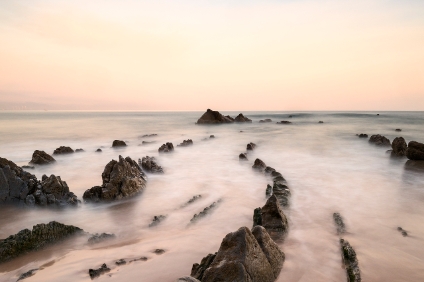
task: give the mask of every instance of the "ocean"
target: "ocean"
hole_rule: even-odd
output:
[[[88,268],[98,268],[104,263],[113,267],[111,272],[100,277],[98,281],[173,281],[182,276],[190,275],[192,264],[197,263],[206,255],[217,251],[224,236],[243,226],[252,227],[253,210],[266,203],[265,190],[271,179],[252,170],[251,166],[257,157],[284,175],[292,194],[290,205],[283,210],[289,221],[289,234],[280,246],[287,257],[278,281],[346,281],[346,274],[342,266],[339,239],[332,216],[334,212],[340,212],[345,222],[348,233],[342,237],[348,240],[357,253],[363,281],[424,281],[424,173],[405,169],[406,158],[396,159],[391,158],[387,147],[378,147],[355,135],[360,133],[384,135],[391,140],[401,135],[407,141],[424,142],[424,112],[242,112],[254,122],[216,125],[195,125],[197,120],[204,112],[4,112],[0,113],[0,157],[6,158],[21,166],[28,164],[34,150],[43,150],[50,154],[59,146],[69,146],[74,149],[82,148],[86,152],[55,156],[57,163],[27,170],[41,179],[42,174],[60,176],[81,201],[85,190],[102,183],[101,175],[106,164],[120,155],[136,160],[153,155],[166,172],[162,175],[148,175],[147,187],[140,195],[121,201],[103,204],[82,203],[79,207],[66,209],[0,207],[0,239],[39,223],[47,223],[52,220],[77,226],[91,233],[113,233],[118,237],[107,244],[87,245],[87,238],[76,238],[18,258],[0,265],[0,281],[16,281],[20,274],[34,268],[44,268],[25,281],[89,281]],[[189,219],[217,200],[222,200],[208,215],[194,224]],[[246,151],[246,146],[250,141],[258,145],[248,156],[249,162],[239,162],[238,155]],[[141,261],[117,267],[114,262],[120,258],[129,259],[147,256],[148,261]],[[158,154],[158,148],[165,142],[174,143],[175,151],[169,154]],[[166,219],[157,226],[148,227],[155,215],[167,215]],[[128,146],[120,149],[110,148],[114,139],[124,140]],[[185,139],[192,139],[195,145],[188,147],[176,147]],[[181,206],[198,193],[203,197],[186,207]],[[407,231],[409,236],[403,237],[397,229],[398,225]],[[166,250],[164,254],[158,255],[152,252],[157,248]],[[273,123],[259,123],[258,120],[271,118]],[[236,116],[239,112],[220,112],[226,115]],[[290,120],[292,124],[275,124],[282,120]],[[158,134],[152,137],[141,137],[146,134]],[[101,153],[94,152],[99,148],[103,149]]]

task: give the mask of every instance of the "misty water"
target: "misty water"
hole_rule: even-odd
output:
[[[243,226],[252,227],[253,210],[266,204],[265,189],[273,180],[251,169],[256,157],[283,174],[292,192],[290,205],[283,210],[289,220],[289,232],[285,241],[279,245],[287,257],[278,281],[345,281],[347,273],[343,270],[337,232],[331,214],[340,211],[349,232],[342,237],[348,240],[357,253],[363,281],[424,281],[424,173],[405,169],[406,159],[394,159],[385,151],[389,149],[370,145],[367,140],[358,138],[356,133],[381,134],[391,139],[401,135],[408,141],[424,142],[424,112],[380,112],[378,117],[375,112],[343,113],[321,112],[243,112],[254,121],[249,124],[230,124],[207,126],[194,124],[203,112],[0,112],[0,155],[22,166],[28,164],[34,150],[43,150],[51,154],[55,148],[64,145],[74,149],[83,148],[85,152],[57,156],[55,164],[37,167],[29,171],[40,179],[43,174],[59,175],[81,200],[85,190],[102,183],[101,174],[106,164],[120,155],[138,160],[144,156],[153,156],[166,172],[162,175],[148,175],[148,185],[140,195],[126,200],[104,204],[82,204],[76,208],[61,209],[2,207],[0,211],[0,239],[39,223],[47,223],[52,220],[77,226],[91,233],[115,233],[117,239],[96,245],[87,245],[87,237],[78,237],[26,255],[0,265],[0,281],[16,281],[20,274],[34,268],[44,267],[37,274],[24,281],[89,281],[88,268],[98,268],[103,262],[112,268],[111,273],[99,277],[97,281],[173,281],[182,276],[189,275],[193,263],[199,262],[206,255],[217,251],[224,236]],[[219,199],[220,203],[210,214],[193,224],[189,224],[192,216]],[[257,149],[248,155],[249,162],[239,162],[238,155],[245,151],[248,142],[257,143]],[[170,154],[158,154],[159,145],[172,141],[176,150]],[[120,266],[115,265],[115,260],[137,258],[145,255],[150,259]],[[148,227],[155,215],[168,215],[157,227]],[[127,148],[114,149],[110,146],[115,139],[126,140]],[[175,147],[185,139],[192,139],[195,144],[190,147]],[[202,198],[185,207],[181,206],[198,193]],[[399,225],[410,235],[404,238],[397,229]],[[158,255],[151,252],[158,248],[167,250],[164,254]],[[281,120],[290,120],[293,124],[283,125],[274,123]],[[264,118],[271,118],[273,123],[257,123]],[[143,134],[159,134],[155,137],[141,138]],[[235,116],[238,112],[222,112]],[[156,141],[146,145],[141,141]],[[100,147],[103,153],[95,152]],[[217,138],[209,139],[212,134]]]

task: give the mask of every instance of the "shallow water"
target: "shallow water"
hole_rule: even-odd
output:
[[[407,112],[353,113],[312,112],[308,113],[245,112],[254,122],[250,124],[230,124],[214,126],[202,126],[194,124],[202,112],[0,112],[0,156],[10,159],[19,165],[27,164],[34,150],[44,150],[49,153],[61,145],[83,148],[85,152],[55,157],[58,163],[29,170],[39,178],[44,174],[60,175],[80,200],[85,190],[101,183],[101,174],[106,164],[120,155],[137,159],[147,155],[154,156],[165,171],[165,175],[149,175],[147,187],[141,195],[121,202],[106,204],[82,204],[79,208],[61,210],[4,208],[0,210],[0,238],[4,238],[22,229],[53,220],[77,226],[90,233],[101,232],[116,233],[117,239],[103,244],[91,246],[86,244],[86,238],[76,238],[0,265],[0,281],[14,281],[23,272],[43,266],[37,274],[24,281],[89,281],[88,268],[98,268],[103,263],[113,267],[111,274],[100,276],[99,281],[173,281],[179,277],[190,274],[192,264],[201,260],[206,254],[217,251],[224,236],[242,226],[251,227],[254,208],[265,205],[265,186],[272,180],[251,170],[251,166],[257,157],[283,174],[292,190],[291,206],[284,210],[289,219],[290,229],[288,237],[281,246],[286,255],[286,260],[278,281],[345,281],[345,273],[341,266],[341,258],[336,230],[332,217],[332,212],[341,212],[349,233],[343,236],[357,251],[363,281],[424,281],[424,226],[422,222],[424,214],[424,174],[403,169],[406,159],[391,159],[385,149],[369,145],[367,141],[356,137],[355,133],[382,134],[391,139],[401,135],[408,141],[424,142],[424,112]],[[160,156],[156,151],[162,143],[173,142],[174,146],[189,138],[194,141],[194,146],[185,148],[177,147],[174,153]],[[218,199],[222,200],[211,214],[194,224],[189,223],[194,214]],[[249,163],[239,163],[238,156],[250,141],[258,144],[256,150],[248,155]],[[140,261],[117,267],[113,262],[121,258],[135,258],[149,256],[149,261]],[[148,227],[153,217],[160,214],[168,215],[165,221],[153,228]],[[124,139],[129,146],[123,149],[111,149],[113,139]],[[199,193],[203,198],[183,208],[184,203]],[[396,229],[400,225],[410,234],[404,238]],[[158,247],[167,250],[160,256],[151,252]],[[279,120],[289,120],[294,123],[287,125],[276,125]],[[273,123],[257,123],[264,118],[273,118]],[[157,137],[141,138],[140,135],[158,133]],[[139,145],[144,141],[157,141],[147,145]],[[215,134],[215,139],[201,140]],[[394,128],[401,128],[403,132],[395,132]],[[93,152],[102,147],[103,153]],[[239,113],[224,112],[233,116]]]

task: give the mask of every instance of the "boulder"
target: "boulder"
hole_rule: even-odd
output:
[[[361,280],[360,271],[358,261],[356,254],[356,253],[349,243],[349,242],[343,239],[340,239],[340,243],[342,255],[342,260],[347,273],[347,281],[350,282],[360,282]]]
[[[241,153],[239,156],[239,160],[242,161],[248,161],[247,154],[245,153]]]
[[[236,122],[252,122],[252,120],[246,117],[241,113],[233,120]]]
[[[253,227],[254,227],[258,225],[262,226],[262,210],[259,206],[258,208],[254,209],[253,220]]]
[[[103,151],[99,148],[94,152],[101,152]]]
[[[34,250],[38,250],[47,245],[58,242],[75,234],[80,234],[84,231],[76,226],[62,224],[55,221],[53,221],[47,224],[38,224],[33,227],[32,231],[28,229],[21,230],[16,235],[12,235],[5,239],[0,241],[0,263],[4,262]]]
[[[342,218],[340,214],[338,213],[333,213],[333,218],[335,222],[337,229],[337,234],[342,234],[346,232],[346,228]]]
[[[226,117],[217,111],[212,111],[214,110],[207,109],[207,111],[198,119],[197,124],[212,124],[231,123],[235,121],[230,117]]]
[[[54,155],[61,154],[65,154],[74,153],[74,150],[72,148],[65,146],[60,146],[59,148],[55,149],[53,153]]]
[[[95,186],[90,189],[86,190],[83,196],[83,200],[90,202],[111,201],[133,196],[141,192],[146,187],[146,177],[136,162],[129,157],[124,158],[120,155],[118,161],[114,160],[110,161],[105,167],[102,177],[103,182],[101,186]]]
[[[277,124],[291,124],[291,122],[289,121],[279,121],[281,122],[277,122]]]
[[[210,135],[209,139],[210,138],[211,139],[216,137],[214,135]]]
[[[186,140],[183,140],[183,142],[176,146],[184,147],[191,146],[193,145],[193,141],[190,139]]]
[[[123,141],[121,140],[114,140],[112,144],[112,147],[124,147],[128,145]]]
[[[356,135],[360,138],[368,138],[368,135],[363,133],[359,134]]]
[[[259,123],[265,123],[272,122],[272,120],[270,119],[263,119],[265,120],[260,120]]]
[[[162,145],[158,150],[159,153],[168,153],[174,151],[174,147],[172,143],[168,142],[167,143]]]
[[[381,135],[377,134],[378,135],[372,135],[369,140],[369,142],[374,144],[378,146],[390,146],[390,140],[385,137]]]
[[[75,152],[84,152],[84,149],[80,148],[78,149],[76,149]]]
[[[245,148],[249,151],[250,150],[254,150],[256,148],[256,144],[255,144],[251,142],[247,144],[247,148]]]
[[[402,137],[396,137],[393,141],[391,146],[392,146],[393,151],[392,149],[391,155],[394,156],[402,157],[405,156],[407,148],[407,145],[405,139]]]
[[[424,144],[415,141],[411,141],[408,143],[408,147],[406,151],[406,155],[408,159],[418,161],[424,161]]]
[[[281,209],[277,197],[273,194],[267,201],[265,205],[261,208],[261,217],[262,225],[267,231],[270,236],[275,240],[279,240],[284,238],[288,231],[288,221],[285,215]]]
[[[42,165],[52,163],[56,161],[54,158],[45,152],[43,151],[35,150],[32,156],[32,158],[30,162],[30,164],[37,164]]]
[[[143,157],[140,161],[140,158],[138,162],[142,169],[149,173],[157,173],[161,174],[164,173],[163,168],[157,164],[155,158],[153,157],[145,156],[147,157]]]
[[[255,161],[253,166],[251,167],[254,169],[260,171],[264,171],[267,166],[266,165],[263,161],[257,158]]]

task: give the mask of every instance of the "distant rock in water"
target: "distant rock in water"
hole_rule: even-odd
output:
[[[108,240],[116,238],[117,237],[113,234],[103,233],[99,234],[97,233],[93,235],[88,239],[88,243],[91,244],[96,244],[102,242],[106,240]]]
[[[157,136],[157,134],[146,134],[141,136],[142,138],[151,137]]]
[[[407,145],[405,139],[402,137],[396,137],[393,141],[391,147],[392,145],[392,153],[391,151],[392,156],[402,157],[405,156],[407,148]]]
[[[211,139],[216,137],[214,135],[210,135],[209,139],[210,138]]]
[[[322,121],[317,122],[321,124],[325,122]]]
[[[254,150],[256,148],[256,144],[255,144],[251,142],[248,144],[247,145],[246,151],[247,150]]]
[[[259,123],[265,123],[272,122],[272,120],[270,119],[263,119],[265,120],[260,120]]]
[[[26,165],[22,166],[22,169],[35,169],[35,167],[33,166]]]
[[[160,255],[166,252],[164,249],[156,249],[151,253],[154,253],[158,255]]]
[[[75,152],[84,152],[84,149],[80,148],[78,149],[76,149]]]
[[[257,158],[255,161],[253,166],[251,167],[254,169],[260,171],[264,171],[267,166],[266,165],[263,161]]]
[[[343,263],[347,273],[347,281],[350,282],[358,282],[362,281],[361,279],[359,265],[356,253],[349,243],[349,242],[343,239],[340,239],[340,243]]]
[[[32,161],[31,159],[30,164],[36,164],[40,165],[49,164],[55,162],[56,160],[51,156],[45,152],[43,151],[35,150],[32,156]]]
[[[252,120],[246,117],[241,113],[233,120],[236,122],[252,122]]]
[[[181,206],[182,208],[187,206],[188,205],[194,202],[202,197],[201,195],[196,195],[191,198],[191,199]]]
[[[155,158],[153,157],[145,156],[147,157],[143,157],[141,161],[140,158],[138,162],[142,169],[149,173],[156,173],[160,174],[164,173],[163,168],[157,164]]]
[[[183,141],[183,142],[176,146],[184,147],[191,146],[193,145],[193,141],[190,139],[186,140]]]
[[[0,241],[0,263],[10,260],[28,252],[40,249],[50,244],[55,243],[76,234],[80,234],[84,231],[76,226],[62,224],[55,221],[53,221],[47,224],[38,224],[33,227],[32,231],[28,229],[21,230],[16,235],[12,235],[5,239]]]
[[[406,151],[406,155],[408,159],[418,161],[424,161],[424,144],[415,141],[411,141],[408,143],[408,147]]]
[[[220,201],[219,199],[218,201],[214,202],[209,206],[205,208],[204,209],[204,210],[199,213],[194,215],[190,222],[193,223],[200,219],[200,218],[204,217],[212,211],[217,205]]]
[[[372,135],[369,140],[369,142],[374,144],[378,146],[391,146],[390,140],[387,138],[381,135],[377,134],[378,135]]]
[[[359,134],[356,135],[360,138],[368,138],[368,135],[363,133]]]
[[[207,111],[198,119],[197,124],[214,124],[227,123],[231,123],[235,121],[230,117],[227,117],[223,116],[220,112],[207,109]]]
[[[346,228],[342,218],[340,214],[338,213],[333,213],[333,218],[335,222],[337,229],[337,234],[342,234],[346,232]]]
[[[105,263],[99,268],[97,269],[89,269],[89,275],[91,279],[98,277],[103,274],[106,273],[110,272],[110,267],[109,269]]]
[[[121,140],[114,140],[112,144],[112,147],[124,147],[128,145],[123,141]]]
[[[144,145],[156,143],[156,141],[142,141],[142,145]]]
[[[60,146],[59,148],[55,149],[53,153],[54,155],[63,154],[67,154],[74,153],[74,150],[71,148],[67,146]]]
[[[403,130],[401,129],[395,129],[395,131],[400,132]]]
[[[424,173],[424,161],[422,161],[408,160],[405,164],[404,168],[411,171]]]
[[[90,202],[111,201],[133,196],[141,192],[146,187],[146,179],[144,174],[136,162],[129,157],[124,158],[119,155],[119,161],[113,160],[106,165],[102,175],[103,184],[100,186],[95,186],[90,189],[86,190],[83,196],[83,200]]]
[[[162,145],[158,150],[159,153],[168,153],[174,151],[174,147],[172,143],[168,142],[167,143]]]
[[[20,275],[17,281],[20,281],[30,277],[34,276],[39,269],[32,269]]]
[[[101,152],[103,151],[99,148],[94,152]]]
[[[239,156],[239,160],[242,161],[248,161],[248,159],[246,153],[241,153]]]
[[[153,227],[157,225],[161,222],[166,219],[166,216],[164,215],[160,215],[158,216],[154,216],[152,221],[149,225],[149,227]]]
[[[267,201],[265,205],[261,208],[255,209],[254,214],[254,225],[260,225],[264,227],[267,231],[270,236],[275,240],[282,240],[288,232],[288,222],[287,218],[281,209],[277,197],[273,194]]]
[[[277,122],[277,124],[291,124],[291,122],[289,121],[279,121],[281,122]]]

